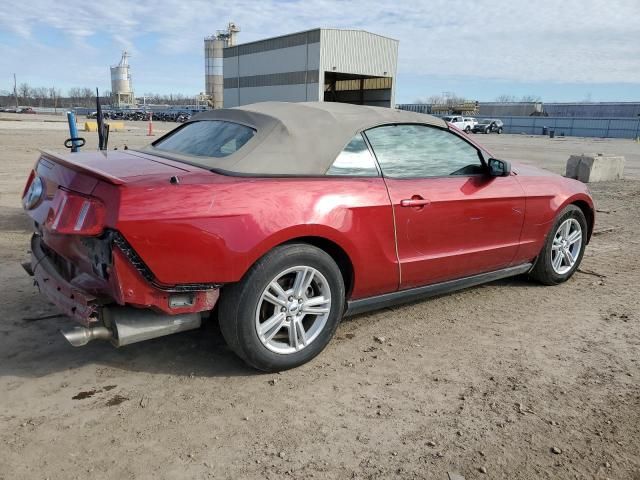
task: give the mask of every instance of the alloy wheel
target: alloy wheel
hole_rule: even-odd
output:
[[[574,266],[579,257],[582,247],[582,229],[579,222],[573,218],[569,218],[560,225],[555,234],[552,245],[551,262],[553,270],[559,275],[563,275],[569,272]]]
[[[255,326],[259,339],[266,348],[276,353],[283,354],[291,354],[299,351],[310,345],[322,332],[327,322],[331,309],[331,292],[329,284],[321,272],[311,266],[294,266],[280,273],[269,283],[263,291],[258,302],[255,315]]]

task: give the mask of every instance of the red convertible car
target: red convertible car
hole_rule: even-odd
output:
[[[196,327],[216,309],[222,333],[231,348],[251,366],[268,372],[291,368],[311,360],[328,344],[343,316],[444,293],[521,273],[550,286],[568,280],[579,266],[594,226],[594,206],[586,185],[542,170],[497,159],[466,136],[435,117],[391,109],[331,103],[266,103],[210,111],[196,116],[141,150],[57,154],[43,151],[26,185],[22,202],[34,224],[30,263],[24,264],[45,296],[80,324],[63,332],[72,345],[82,345],[93,339],[109,339],[116,347]]]

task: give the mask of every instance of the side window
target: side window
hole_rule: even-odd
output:
[[[357,134],[346,146],[333,163],[326,173],[326,175],[365,176],[379,176],[375,161],[368,148],[361,134]]]
[[[454,175],[470,175],[483,173],[484,169],[477,149],[456,135],[448,131],[424,125],[390,125],[373,128],[365,132],[380,165],[384,176],[395,178],[409,178],[438,177]]]

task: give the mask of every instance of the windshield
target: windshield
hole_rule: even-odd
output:
[[[211,157],[218,158],[225,157],[234,153],[244,146],[255,134],[255,130],[246,126],[231,122],[215,120],[206,120],[186,123],[152,145],[156,149],[172,153],[202,157]]]

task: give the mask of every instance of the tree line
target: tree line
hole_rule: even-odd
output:
[[[466,99],[452,92],[445,92],[439,95],[433,95],[424,99],[420,99],[415,102],[417,104],[445,105],[452,106],[458,105],[464,103],[472,102],[472,100]],[[517,97],[513,95],[504,94],[495,98],[495,102],[509,103],[518,102],[529,103],[542,101],[541,97],[534,95],[524,95],[520,97]]]
[[[60,89],[55,87],[32,87],[27,83],[20,83],[17,87],[16,94],[11,90],[0,90],[0,107],[16,107],[16,95],[19,107],[25,106],[49,108],[69,108],[78,107],[95,108],[96,103],[95,96],[95,89],[84,87],[73,87],[64,92]],[[139,104],[183,105],[196,103],[195,97],[182,94],[171,94],[145,93],[143,97],[137,97]],[[109,105],[111,101],[111,91],[100,92],[100,104]]]
[[[52,87],[32,87],[26,83],[22,83],[17,86],[16,92],[5,90],[0,90],[0,106],[9,107],[16,105],[16,95],[18,104],[21,108],[25,106],[34,107],[57,108],[85,107],[90,108],[95,107],[95,89],[79,87],[70,88],[65,94],[60,88]],[[109,104],[110,91],[101,92],[100,98],[101,104]]]

